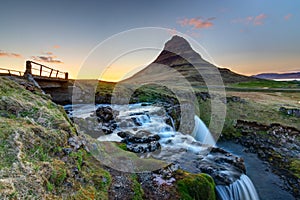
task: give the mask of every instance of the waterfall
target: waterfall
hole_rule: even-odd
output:
[[[209,130],[201,119],[200,119],[196,114],[194,118],[195,124],[194,129],[192,133],[192,135],[196,140],[202,142],[200,143],[207,144],[213,146],[215,146],[216,143],[214,139]]]
[[[252,182],[248,176],[244,174],[242,174],[239,180],[236,181],[228,186],[226,186],[220,185],[216,186],[217,194],[220,200],[259,200],[259,198],[255,188]]]

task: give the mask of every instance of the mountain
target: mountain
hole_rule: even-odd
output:
[[[263,79],[300,79],[300,72],[295,72],[291,73],[279,73],[281,74],[277,73],[263,73],[255,75],[252,77]]]
[[[186,84],[190,84],[194,86],[205,85],[219,85],[224,83],[226,84],[256,80],[255,78],[251,77],[244,76],[233,72],[228,69],[223,68],[219,68],[205,60],[198,53],[192,49],[191,45],[183,37],[177,36],[173,36],[170,40],[166,42],[164,48],[158,57],[150,64],[145,68],[126,80],[122,81],[124,83],[137,83],[156,82],[170,84],[179,84],[183,82]]]

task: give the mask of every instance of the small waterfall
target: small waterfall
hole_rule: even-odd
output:
[[[194,121],[195,119],[195,124],[194,129],[192,135],[196,140],[202,142],[200,143],[207,144],[213,146],[215,146],[216,142],[211,134],[209,130],[201,119],[196,115],[195,114]]]
[[[252,182],[248,176],[244,174],[242,175],[241,175],[240,179],[236,181],[228,186],[226,186],[220,185],[216,186],[217,194],[220,200],[259,200],[259,198],[255,188]]]

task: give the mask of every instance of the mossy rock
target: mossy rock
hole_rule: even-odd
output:
[[[205,174],[191,174],[187,172],[180,170],[179,169],[176,173],[176,180],[178,180],[176,183],[178,191],[181,197],[181,199],[186,200],[214,200],[216,199],[215,188],[215,184],[213,180],[209,175]]]

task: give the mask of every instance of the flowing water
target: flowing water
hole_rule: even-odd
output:
[[[190,135],[181,133],[174,130],[174,124],[163,108],[149,105],[144,107],[140,104],[133,104],[131,105],[113,105],[112,109],[119,111],[119,113],[115,118],[118,128],[108,135],[103,135],[98,138],[99,141],[122,141],[122,139],[116,134],[121,131],[127,131],[134,135],[138,135],[141,131],[145,131],[149,134],[156,134],[160,136],[159,142],[162,148],[157,152],[152,152],[141,155],[143,157],[153,157],[162,160],[178,164],[185,170],[195,173],[202,172],[198,168],[201,163],[199,164],[198,160],[204,161],[205,164],[209,169],[210,165],[217,165],[216,169],[221,169],[223,170],[219,173],[223,175],[225,174],[233,180],[230,185],[217,185],[217,191],[219,199],[224,200],[230,199],[235,200],[241,199],[246,200],[254,200],[259,199],[254,186],[249,178],[244,174],[242,174],[229,166],[222,166],[224,163],[214,163],[213,159],[214,155],[209,152],[211,146],[215,146],[215,141],[208,129],[199,117],[195,115],[195,126],[192,134]],[[70,106],[66,106],[65,109],[69,110],[70,116],[74,117],[85,118],[91,115],[95,110],[95,106],[89,105],[74,105],[72,112]],[[171,124],[165,124],[168,118]],[[107,106],[105,105],[97,105],[96,108],[102,106]]]
[[[244,158],[247,170],[247,174],[251,179],[256,187],[258,195],[263,199],[269,200],[291,200],[295,199],[290,193],[283,189],[285,184],[283,180],[278,176],[272,173],[268,164],[258,158],[256,154],[250,153],[245,152],[243,146],[235,143],[231,141],[222,142],[218,142],[216,145],[228,151]]]

